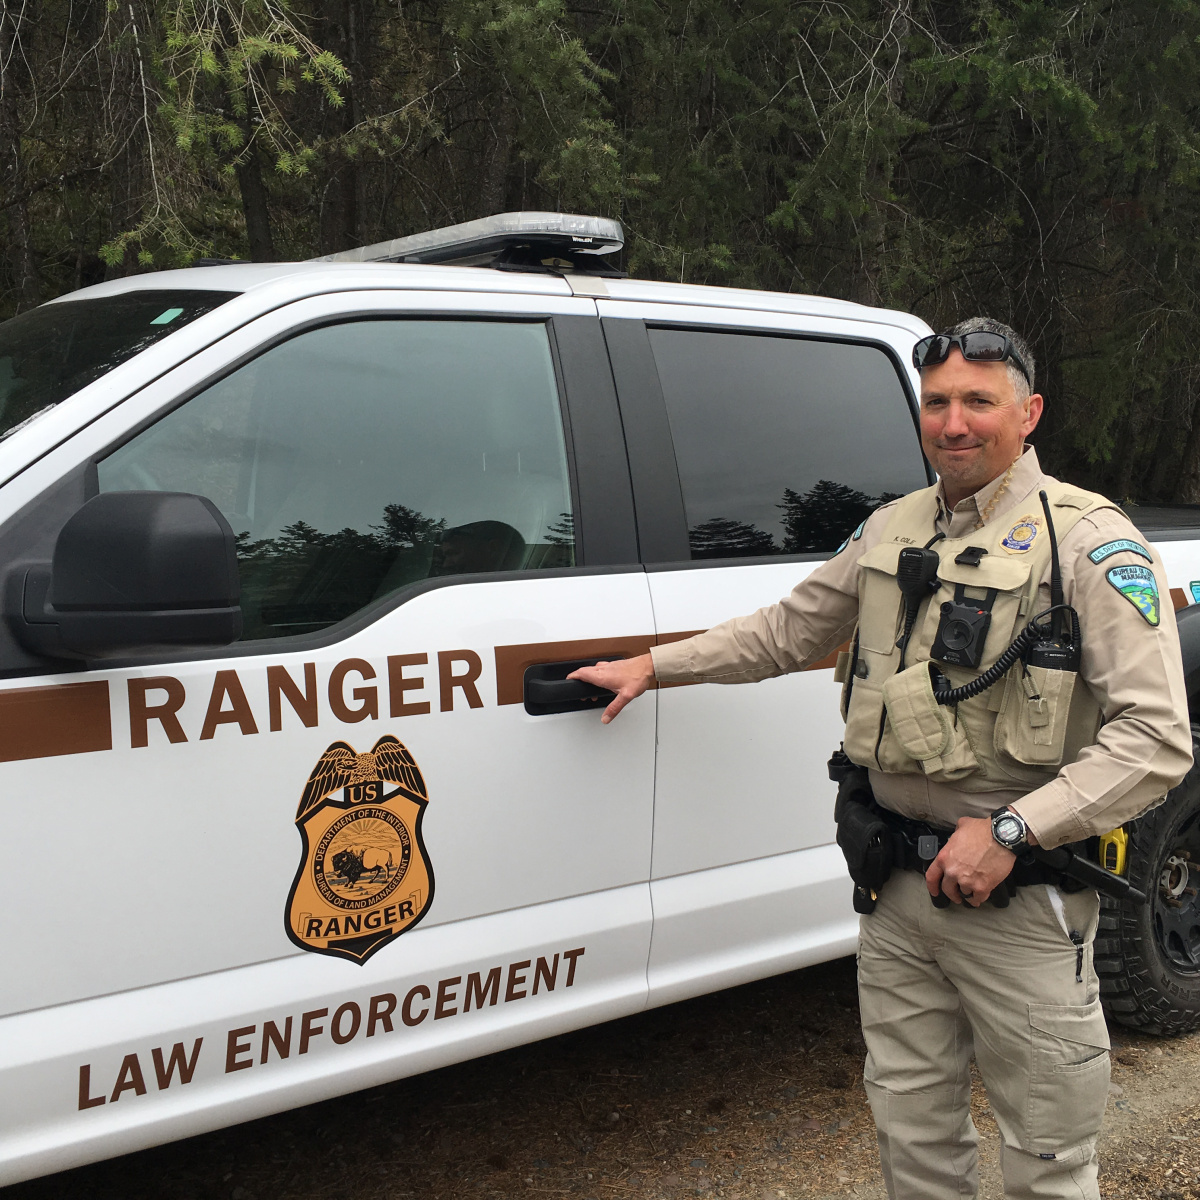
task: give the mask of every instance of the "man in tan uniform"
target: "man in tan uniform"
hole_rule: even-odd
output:
[[[1188,772],[1192,749],[1179,645],[1163,565],[1124,513],[1104,499],[1046,477],[1026,439],[1042,415],[1043,397],[1032,392],[1033,354],[1015,331],[984,317],[920,343],[922,444],[941,481],[877,510],[836,553],[777,604],[635,659],[598,664],[575,675],[615,691],[605,723],[655,682],[745,683],[803,669],[853,637],[852,653],[840,656],[847,755],[868,773],[877,802],[897,820],[944,829],[914,870],[894,869],[861,923],[858,960],[861,1016],[868,1049],[864,1078],[877,1126],[884,1178],[893,1200],[949,1200],[978,1191],[976,1132],[969,1114],[969,1059],[977,1060],[1002,1137],[1006,1196],[1098,1198],[1096,1142],[1109,1090],[1108,1038],[1091,957],[1099,902],[1094,890],[1069,890],[1017,858],[1027,845],[1053,848],[1112,830],[1160,801]],[[937,704],[931,688],[966,685],[991,666],[1034,616],[1050,607],[1050,532],[1039,495],[1044,489],[1058,538],[1065,603],[1077,610],[1082,644],[1077,672],[1016,663],[994,686],[954,704]],[[957,599],[991,615],[976,664],[963,666],[939,639],[943,606]],[[910,612],[901,596],[902,551],[928,545],[938,553],[936,589]],[[939,892],[954,903],[935,908]]]

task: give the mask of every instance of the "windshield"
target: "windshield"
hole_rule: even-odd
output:
[[[232,292],[147,290],[103,298],[48,304],[0,323],[0,441],[35,417],[171,333],[240,294]]]

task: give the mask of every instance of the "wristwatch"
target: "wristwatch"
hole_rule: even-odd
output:
[[[999,845],[1017,855],[1030,847],[1027,837],[1028,827],[1024,819],[1017,813],[1005,806],[991,814],[991,821],[993,838]]]

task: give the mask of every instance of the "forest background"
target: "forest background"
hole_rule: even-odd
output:
[[[1125,500],[1200,503],[1200,3],[1189,0],[875,0],[0,0],[0,317],[101,279],[218,256],[296,260],[511,209],[550,209],[619,217],[628,232],[623,265],[633,276],[813,293],[912,310],[937,328],[971,313],[991,313],[1028,333],[1039,359],[1039,388],[1051,401],[1036,441],[1048,468]]]

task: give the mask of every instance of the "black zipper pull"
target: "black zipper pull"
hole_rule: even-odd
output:
[[[1069,936],[1071,940],[1077,947],[1076,960],[1076,983],[1082,983],[1082,969],[1084,953],[1084,940],[1082,934],[1077,931],[1070,931]]]

